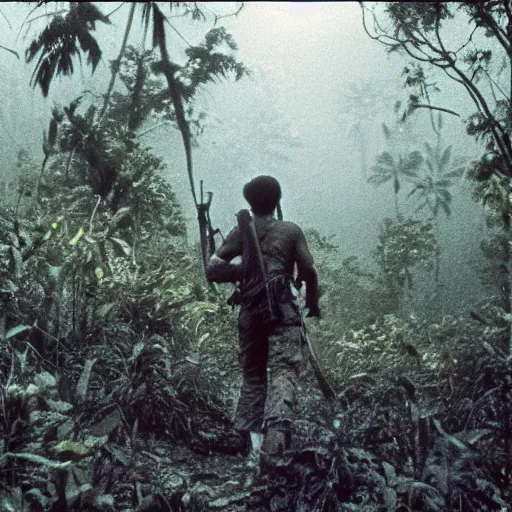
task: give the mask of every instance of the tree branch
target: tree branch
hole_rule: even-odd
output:
[[[170,121],[165,121],[161,123],[159,123],[147,129],[141,133],[139,134],[137,134],[137,138],[143,137],[143,136],[152,131],[158,128],[163,126],[167,126],[172,125],[172,122]]]
[[[508,36],[506,32],[499,26],[494,18],[487,12],[483,9],[482,4],[478,3],[476,14],[481,20],[485,22],[487,27],[491,30],[507,53],[511,59],[512,57],[512,46],[508,40]],[[508,2],[505,0],[505,4]]]
[[[460,117],[460,114],[452,110],[446,108],[434,106],[427,104],[414,104],[410,106],[414,109],[421,108],[425,108],[429,109],[443,112],[451,114],[455,116]]]
[[[102,199],[101,196],[98,196],[98,199],[96,204],[93,210],[89,223],[89,227],[88,236],[91,237],[93,233],[93,224],[94,218],[96,214],[98,208],[100,204]]]
[[[20,59],[19,54],[17,52],[2,45],[0,45],[0,48],[14,55],[18,58],[18,60]]]
[[[9,20],[5,15],[2,10],[0,10],[0,14],[5,20],[9,26],[9,27],[12,31],[12,27],[11,24]]]
[[[502,137],[506,136],[507,132],[496,119],[490,110],[485,99],[480,91],[472,82],[463,71],[456,66],[455,61],[448,53],[445,48],[441,38],[439,29],[440,21],[440,5],[436,3],[437,13],[435,27],[435,34],[442,51],[446,52],[448,61],[452,65],[450,66],[464,83],[468,91],[471,90],[472,94],[472,98],[477,105],[480,105],[485,115],[490,122],[490,126],[494,139],[500,150],[503,156],[510,175],[512,175],[512,156],[508,152],[508,148],[504,145]],[[498,132],[498,129],[501,133],[501,138]]]
[[[130,32],[135,10],[137,3],[132,3],[122,43],[119,54],[117,58],[112,65],[112,73],[109,85],[107,90],[102,108],[98,118],[98,125],[100,125],[105,115],[108,108],[108,104],[114,87],[116,78],[120,67],[121,61],[125,51],[129,34]]]

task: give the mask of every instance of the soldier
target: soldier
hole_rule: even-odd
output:
[[[273,215],[281,199],[281,189],[277,180],[269,176],[258,176],[244,186],[243,193],[251,207],[253,219],[264,267],[264,274],[255,270],[259,267],[243,260],[258,256],[244,253],[244,235],[238,225],[230,232],[221,246],[210,259],[207,269],[207,280],[223,283],[241,281],[239,322],[240,356],[243,378],[240,397],[235,417],[235,428],[244,433],[250,433],[254,448],[256,433],[264,433],[261,451],[270,457],[278,455],[290,448],[301,355],[301,315],[292,290],[292,285],[306,283],[306,306],[309,310],[307,317],[319,317],[317,271],[302,230],[294,223],[275,219]],[[230,263],[232,259],[245,254],[241,264]],[[297,277],[293,278],[296,264]],[[268,282],[263,282],[262,274]]]

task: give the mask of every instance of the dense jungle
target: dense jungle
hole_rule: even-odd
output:
[[[470,2],[4,2],[0,4],[0,488],[0,512],[355,511],[512,511],[512,142],[512,3],[508,0],[479,0]],[[259,174],[271,174],[282,183],[284,218],[301,225],[318,268],[321,317],[304,320],[316,363],[305,343],[293,444],[277,464],[263,472],[254,454],[248,456],[233,422],[241,378],[238,356],[237,310],[227,303],[234,286],[207,283],[204,267],[210,252],[236,223],[235,213],[247,206],[241,192],[245,183]],[[326,381],[317,381],[318,366]]]

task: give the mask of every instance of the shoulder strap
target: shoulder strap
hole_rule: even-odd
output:
[[[266,272],[260,246],[253,219],[248,210],[244,209],[237,214],[237,219],[242,241],[243,248],[242,253],[242,262],[244,269],[244,283],[248,278],[250,270],[254,270],[259,273],[265,288],[270,314],[272,315],[272,309],[267,280]]]

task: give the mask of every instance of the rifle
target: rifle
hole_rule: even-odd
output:
[[[209,258],[215,253],[215,240],[214,235],[221,232],[219,229],[213,229],[210,216],[210,208],[213,196],[213,192],[207,192],[207,201],[204,200],[203,183],[203,180],[200,181],[200,202],[196,205],[199,226],[201,253],[203,268],[205,274]]]

